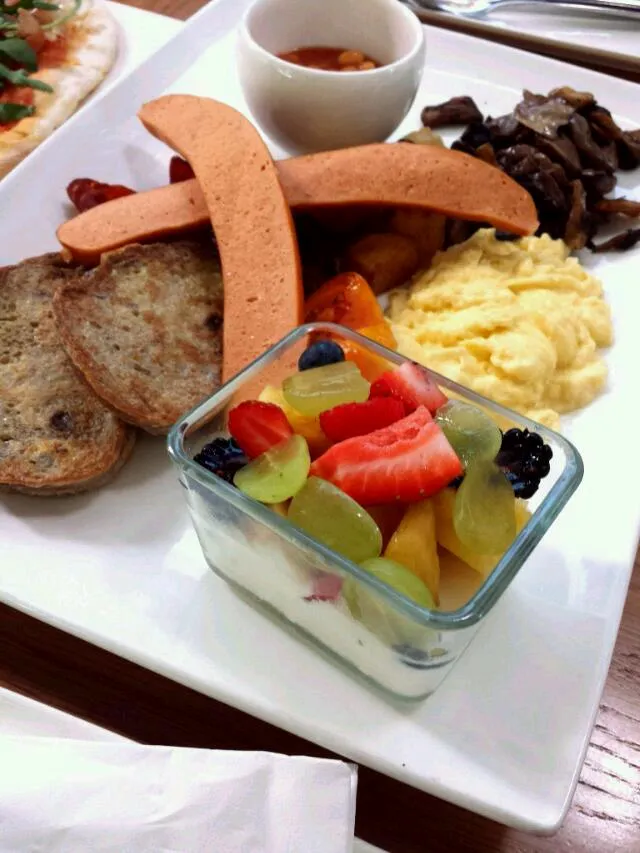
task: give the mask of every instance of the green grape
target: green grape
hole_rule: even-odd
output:
[[[348,360],[295,373],[284,381],[282,388],[286,402],[302,414],[314,417],[325,411],[343,403],[356,402],[363,402],[369,398],[370,383],[363,377],[355,364]]]
[[[509,547],[516,535],[515,497],[511,485],[496,464],[490,461],[474,461],[466,470],[464,479],[457,491],[453,511],[453,524],[455,532],[462,543],[477,554],[501,554]]]
[[[235,474],[233,482],[236,487],[249,496],[263,503],[276,504],[289,499],[303,487],[307,479],[310,466],[310,457],[308,447],[304,438],[298,435],[293,436],[254,459]]]
[[[303,488],[296,494],[289,507],[288,518],[291,522],[322,543],[347,558],[357,562],[380,555],[382,547],[382,536],[379,528],[373,519],[362,507],[343,492],[329,482],[316,477],[309,477]]]
[[[436,605],[430,590],[422,580],[405,566],[393,560],[378,557],[369,559],[361,563],[362,568],[396,590],[396,591],[420,605],[426,608],[434,609]]]
[[[450,400],[438,409],[435,419],[442,429],[455,452],[466,467],[474,460],[479,459],[494,460],[501,446],[502,434],[496,423],[481,409],[468,403],[455,400]]]
[[[437,635],[432,629],[421,625],[386,603],[382,595],[366,587],[363,583],[351,578],[346,578],[342,588],[343,598],[352,616],[363,624],[381,640],[389,645],[408,644],[420,648],[436,640]],[[430,591],[422,581],[402,564],[383,558],[374,558],[362,562],[361,567],[402,594],[424,607],[435,610],[436,605]]]

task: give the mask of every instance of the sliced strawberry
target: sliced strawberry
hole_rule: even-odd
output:
[[[319,418],[321,427],[327,438],[334,442],[339,442],[352,437],[364,435],[388,426],[403,418],[406,414],[404,405],[400,400],[390,397],[380,397],[363,402],[342,404],[322,413]]]
[[[304,597],[304,600],[310,602],[319,602],[336,601],[340,595],[343,583],[343,579],[339,576],[323,572],[319,572],[313,580],[313,586],[311,594]]]
[[[405,405],[408,412],[415,411],[419,405],[425,405],[433,415],[448,399],[436,384],[426,369],[413,362],[407,361],[397,368],[383,374],[371,385],[370,398],[379,397],[394,397],[400,399]]]
[[[283,410],[275,404],[252,400],[243,402],[229,411],[228,419],[228,428],[231,435],[249,458],[255,458],[293,435],[293,430]]]
[[[390,426],[367,435],[351,438],[334,445],[312,464],[310,474],[328,480],[363,506],[387,503],[397,500],[405,502],[416,501],[430,496],[442,489],[463,472],[463,466],[443,433],[424,406],[419,406],[415,412]]]

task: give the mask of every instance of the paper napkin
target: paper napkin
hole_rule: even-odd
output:
[[[3,725],[3,714],[0,718],[0,853],[169,853],[319,853],[350,853],[353,847],[356,779],[356,769],[344,762],[255,752],[239,752],[143,746],[122,739],[105,742],[16,734],[14,727]]]

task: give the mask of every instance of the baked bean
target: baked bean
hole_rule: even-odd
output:
[[[374,69],[381,66],[376,61],[359,50],[317,46],[299,48],[294,50],[278,54],[278,58],[299,65],[316,70],[337,71],[365,71]]]
[[[346,50],[338,55],[337,61],[340,66],[357,66],[365,61],[365,56],[361,51],[353,50]]]

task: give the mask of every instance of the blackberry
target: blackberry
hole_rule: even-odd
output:
[[[248,463],[248,459],[237,443],[232,438],[217,438],[202,447],[199,453],[194,456],[194,461],[213,473],[232,484],[235,473],[241,468]]]
[[[503,433],[501,451],[514,451],[520,453],[522,449],[533,450],[546,446],[542,438],[539,434],[530,432],[527,429],[521,430],[517,428],[512,428]]]
[[[428,652],[412,646],[408,643],[404,643],[393,646],[394,650],[398,655],[404,664],[410,667],[418,669],[424,669],[428,662],[430,657]]]
[[[496,462],[508,478],[512,486],[516,497],[527,499],[533,496],[539,487],[540,481],[550,473],[550,464],[553,454],[551,447],[544,442],[541,436],[526,429],[522,430],[514,428],[503,433],[501,448],[496,457]]]
[[[506,477],[512,486],[516,498],[528,499],[534,495],[538,488],[539,484],[539,480],[535,479],[522,479],[516,474],[510,471],[504,471]]]
[[[551,447],[545,444],[541,436],[526,429],[522,430],[514,428],[503,433],[501,447],[495,459],[496,463],[501,469],[512,486],[516,498],[529,499],[537,492],[541,481],[550,473],[550,464],[553,454]],[[454,479],[449,485],[453,488],[458,488],[462,482],[464,475]]]

